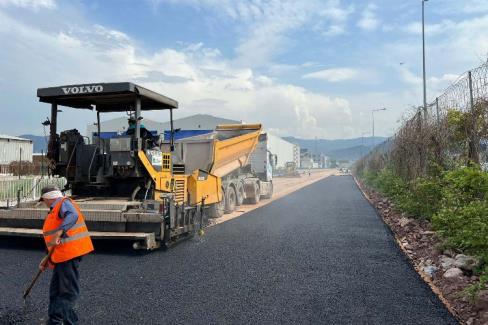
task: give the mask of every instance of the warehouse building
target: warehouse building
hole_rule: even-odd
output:
[[[32,162],[33,150],[33,144],[31,140],[7,135],[0,135],[0,174],[10,173],[9,165],[13,162],[17,162],[20,160],[24,162]]]
[[[294,162],[298,168],[299,165],[300,167],[299,154],[297,158],[296,152],[300,150],[297,145],[289,142],[277,136],[268,133],[268,147],[271,153],[277,156],[277,161],[276,168],[284,168],[287,162]]]
[[[12,162],[21,160],[24,161],[32,162],[33,148],[33,144],[31,140],[7,135],[0,135],[0,165],[7,165]]]
[[[241,124],[242,121],[221,118],[205,114],[197,114],[187,117],[174,120],[174,130],[179,129],[175,134],[175,140],[188,137],[212,132],[218,124]],[[280,137],[268,134],[268,149],[272,153],[277,155],[277,168],[284,168],[287,162],[295,162],[296,166],[300,166],[300,148],[296,145],[284,140]],[[118,118],[101,122],[101,138],[109,138],[126,132],[128,125],[128,118]],[[155,134],[164,134],[164,138],[167,140],[169,139],[170,122],[158,122],[144,118],[141,122],[147,130]],[[97,125],[87,125],[87,135],[91,138],[97,134]]]

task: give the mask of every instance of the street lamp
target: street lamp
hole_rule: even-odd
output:
[[[424,11],[425,3],[429,0],[422,0],[422,43],[423,63],[423,100],[424,118],[427,119],[427,104],[426,83],[426,73],[425,54],[425,16],[424,14],[425,10]]]
[[[374,113],[380,111],[385,111],[386,109],[387,108],[382,108],[380,109],[374,109],[370,112],[372,112],[372,135],[373,145],[373,149],[375,146],[375,130],[374,117]]]

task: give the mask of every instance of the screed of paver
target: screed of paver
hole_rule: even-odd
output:
[[[274,192],[272,198],[263,200],[254,205],[244,204],[237,207],[236,211],[226,214],[221,217],[209,220],[209,227],[231,220],[253,210],[266,205],[306,186],[310,185],[327,177],[338,174],[337,169],[328,169],[324,170],[312,170],[310,174],[306,173],[301,174],[300,177],[279,177],[273,179],[273,184]]]

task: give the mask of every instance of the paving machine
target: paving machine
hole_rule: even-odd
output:
[[[205,212],[217,211],[227,204],[221,176],[245,166],[258,141],[261,125],[227,125],[219,126],[206,146],[187,151],[184,158],[181,145],[176,144],[177,154],[175,148],[173,121],[173,110],[178,108],[177,101],[132,83],[104,83],[62,86],[38,89],[37,94],[41,102],[51,104],[50,133],[47,156],[50,162],[51,174],[67,178],[65,190],[69,190],[83,212],[93,238],[134,239],[134,248],[153,249],[163,245],[169,245],[192,234],[205,221]],[[0,235],[41,236],[40,229],[48,209],[35,202],[24,202],[16,207],[6,210],[0,210]],[[58,132],[57,122],[58,106],[96,111],[98,129],[92,141],[73,129]],[[165,141],[144,128],[142,113],[151,110],[168,110],[171,128],[169,141]],[[106,139],[101,136],[100,115],[109,112],[127,113],[129,117],[129,128],[122,134]],[[260,195],[259,191],[249,191],[247,197],[252,199],[252,195]],[[258,180],[248,181],[246,187],[255,186]]]

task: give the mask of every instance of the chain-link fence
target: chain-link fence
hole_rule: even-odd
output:
[[[483,169],[488,169],[488,62],[479,67],[465,73],[431,104],[425,109],[419,108],[412,117],[406,120],[395,135],[387,151],[376,150],[358,162],[358,167],[376,170],[387,165],[406,180],[412,180],[419,176],[431,174],[440,169],[451,169],[457,166],[479,164]]]

